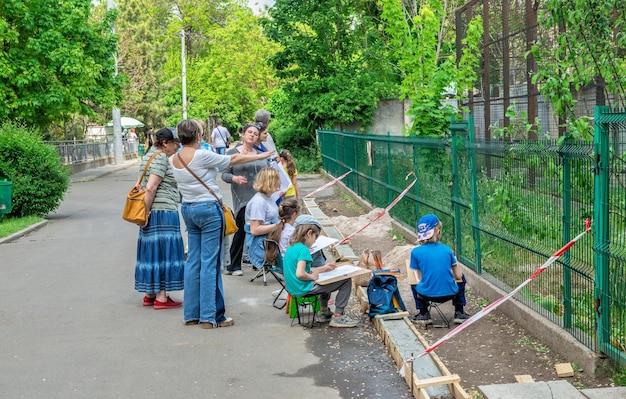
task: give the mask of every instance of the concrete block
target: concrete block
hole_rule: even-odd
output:
[[[344,237],[334,225],[330,225],[328,226],[324,226],[324,229],[328,237],[337,239],[338,240],[342,240]]]
[[[560,381],[536,382],[519,384],[519,383],[479,386],[478,389],[483,395],[485,399],[553,399],[557,398],[568,399],[586,399],[584,395],[581,393],[567,381],[562,380]]]
[[[321,218],[327,218],[327,217],[322,210],[318,207],[308,207],[308,210],[311,215],[318,219]]]
[[[626,399],[626,387],[609,387],[605,388],[601,388],[585,389],[580,391],[588,398],[591,399]]]

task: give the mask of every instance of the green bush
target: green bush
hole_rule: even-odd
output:
[[[286,149],[290,151],[293,157],[297,167],[298,173],[317,173],[321,167],[321,155],[315,139],[315,131],[310,132],[302,129],[298,129],[289,124],[284,124],[279,121],[276,125],[271,126],[275,141],[277,146],[277,150]]]
[[[31,216],[44,216],[50,212],[56,210],[60,204],[69,185],[69,170],[63,164],[55,148],[45,144],[37,133],[25,127],[10,122],[6,122],[0,126],[0,180],[8,180],[12,182],[12,195],[13,201],[11,214],[18,217]]]

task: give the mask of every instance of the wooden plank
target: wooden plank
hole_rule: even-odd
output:
[[[411,323],[407,316],[401,319],[388,319],[374,318],[373,321],[378,327],[379,333],[384,337],[387,347],[395,347],[392,356],[398,367],[404,367],[406,359],[410,358],[414,352],[418,352],[424,348],[414,334],[409,326]],[[410,364],[406,365],[405,370],[405,379],[410,386],[421,379],[433,377],[441,377],[442,375],[439,369],[430,356],[425,356]],[[423,388],[415,387],[412,391],[415,397],[427,398],[431,396],[436,397],[448,397],[452,395],[452,391],[447,383],[443,385],[435,385]]]
[[[530,375],[515,375],[515,378],[518,383],[527,383],[534,382],[534,380],[532,376]]]
[[[435,377],[419,380],[414,382],[414,387],[419,388],[424,388],[426,387],[440,385],[456,383],[460,382],[460,376],[456,374],[451,375]]]
[[[555,367],[557,374],[558,377],[570,377],[574,376],[574,371],[572,367],[571,363],[559,363],[561,364],[556,364]]]
[[[461,383],[455,383],[453,384],[452,385],[453,395],[454,399],[471,399],[469,394],[464,390],[460,384]]]
[[[401,319],[405,317],[409,317],[410,315],[408,312],[404,311],[400,312],[385,314],[377,315],[373,318],[377,319],[386,320],[392,320]]]
[[[408,317],[404,317],[402,321],[408,328],[412,335],[416,340],[411,348],[416,349],[416,353],[405,354],[406,358],[416,354],[428,347],[429,345]],[[425,359],[433,362],[435,368],[440,371],[440,376],[448,376],[452,375],[438,356],[433,351],[427,356],[417,360],[418,365],[423,368],[424,364],[419,364]],[[410,388],[413,382],[419,381],[429,372],[425,372],[416,368],[414,363],[413,367],[414,371],[411,373],[409,365],[406,365],[405,379]],[[447,384],[451,394],[454,399],[470,399],[469,395],[462,387],[460,381]],[[386,335],[390,335],[389,327],[384,324],[398,324],[399,320],[378,320],[374,319],[377,325],[382,326],[376,329],[382,334],[386,330]],[[413,393],[415,398],[429,398],[425,388],[418,388],[414,386]],[[401,363],[396,362],[400,368],[404,363],[405,359],[403,356]],[[394,342],[394,345],[401,345],[401,343]],[[417,374],[425,374],[421,376]]]
[[[410,285],[417,285],[418,281],[413,270],[411,269],[410,268],[410,258],[407,258],[405,262],[406,269],[407,273],[407,280],[409,284]]]
[[[324,280],[319,279],[315,282],[320,285],[325,285],[333,283],[339,281],[366,274],[371,274],[371,270],[354,266],[347,265],[346,269],[350,270],[351,269],[355,269],[355,270],[344,274],[329,278],[325,278]],[[320,273],[320,278],[328,275],[328,274],[332,275],[337,273],[341,273],[342,267],[337,269],[330,272],[326,272],[327,274]]]

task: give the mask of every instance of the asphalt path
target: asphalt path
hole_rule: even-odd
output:
[[[245,277],[224,276],[227,316],[235,318],[235,327],[207,330],[182,324],[182,309],[157,310],[142,306],[142,295],[133,289],[137,228],[120,217],[126,192],[133,186],[138,174],[138,162],[132,161],[119,166],[109,166],[73,175],[70,189],[57,212],[48,215],[48,224],[17,239],[0,244],[0,272],[4,289],[0,313],[0,398],[147,398],[162,397],[189,398],[297,398],[407,397],[407,389],[381,344],[371,337],[372,327],[367,319],[356,329],[331,329],[326,326],[311,330],[290,326],[290,320],[285,313],[272,307],[272,292],[280,287],[271,277],[265,287],[260,280],[251,283],[252,269],[244,269]],[[320,186],[326,181],[318,174],[299,179],[304,194]],[[230,204],[230,189],[224,183],[220,189]],[[183,292],[172,292],[173,300],[182,300]],[[328,188],[318,195],[334,195],[334,188]]]

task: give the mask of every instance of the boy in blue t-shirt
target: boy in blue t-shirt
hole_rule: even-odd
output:
[[[415,319],[426,324],[432,324],[429,311],[429,302],[442,303],[451,299],[455,308],[454,323],[461,324],[470,317],[463,311],[466,304],[465,293],[466,280],[457,264],[457,260],[451,248],[444,244],[440,243],[442,224],[434,214],[428,214],[419,219],[417,226],[417,237],[420,244],[411,251],[410,268],[415,274],[418,284],[410,286],[419,312]]]

